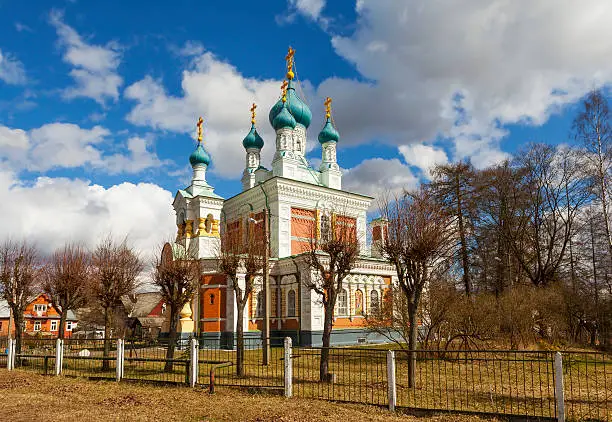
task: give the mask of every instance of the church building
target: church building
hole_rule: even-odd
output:
[[[242,143],[245,150],[245,166],[242,177],[242,191],[227,200],[216,194],[206,180],[206,169],[212,161],[202,142],[201,117],[198,123],[198,145],[189,158],[194,173],[190,186],[177,192],[173,204],[176,213],[177,237],[172,249],[183,248],[201,261],[202,274],[199,295],[181,311],[181,333],[190,331],[204,339],[218,339],[224,344],[234,337],[237,314],[234,292],[226,276],[218,273],[217,259],[222,230],[234,230],[245,234],[250,224],[261,224],[268,218],[270,250],[269,270],[270,298],[270,337],[292,336],[295,345],[321,345],[324,311],[320,296],[306,286],[308,280],[316,275],[303,253],[309,251],[312,235],[320,236],[330,225],[330,221],[340,221],[354,228],[360,247],[360,255],[351,273],[344,281],[344,289],[338,294],[331,343],[337,345],[379,341],[383,339],[364,328],[364,315],[381,304],[383,296],[396,276],[394,268],[381,258],[366,240],[380,241],[383,229],[381,220],[373,220],[368,227],[367,212],[374,198],[342,189],[342,173],[337,162],[337,145],[341,138],[331,115],[331,98],[325,100],[326,116],[317,124],[320,128],[317,138],[321,149],[321,163],[318,169],[312,167],[306,158],[308,130],[314,122],[311,111],[295,90],[300,86],[294,77],[293,66],[294,50],[290,49],[287,58],[287,72],[279,100],[269,111],[269,121],[276,134],[275,140],[264,141],[257,131],[254,104],[252,108],[251,128]],[[264,319],[262,278],[258,281],[245,310],[244,323],[246,336],[260,337]],[[261,163],[261,152],[264,147],[276,149],[271,163]]]

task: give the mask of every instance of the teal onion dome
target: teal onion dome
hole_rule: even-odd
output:
[[[289,80],[287,88],[286,100],[287,107],[289,111],[294,118],[296,123],[308,128],[312,119],[312,114],[309,108],[299,97],[295,91],[293,80]],[[283,106],[282,100],[280,100],[271,108],[269,115],[269,121],[274,127],[273,120],[279,114]]]
[[[282,104],[280,112],[272,119],[272,125],[275,130],[280,130],[278,129],[284,128],[291,127],[289,128],[294,129],[297,123],[296,120],[286,107],[285,103]]]
[[[251,130],[243,140],[243,145],[245,149],[253,148],[262,149],[264,145],[264,141],[258,133],[253,123]]]
[[[339,134],[332,123],[330,118],[328,118],[323,128],[319,134],[318,137],[319,142],[322,144],[329,142],[338,142],[339,138]]]
[[[209,165],[211,161],[210,155],[205,150],[201,143],[198,143],[198,145],[189,158],[190,163],[192,167],[193,167],[199,164]]]

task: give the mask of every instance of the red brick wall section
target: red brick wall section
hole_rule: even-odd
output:
[[[309,241],[316,232],[316,214],[314,210],[310,210],[295,208],[291,208],[291,252],[293,255],[302,253],[308,251],[311,246]]]

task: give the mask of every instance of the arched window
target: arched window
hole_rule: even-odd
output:
[[[212,229],[213,219],[215,218],[211,215],[213,214],[208,214],[205,223],[205,230],[207,233],[211,233]]]
[[[288,316],[292,317],[296,315],[296,294],[295,290],[291,290],[288,292],[287,299],[287,316]]]
[[[263,317],[264,315],[264,291],[262,290],[258,292],[257,296],[256,313],[256,317]]]
[[[360,290],[356,290],[355,293],[355,315],[363,315],[364,311],[363,296],[363,292]]]
[[[380,307],[379,309],[380,304],[379,299],[379,294],[377,290],[371,290],[370,295],[370,307],[371,313],[375,313],[379,312]]]
[[[343,289],[338,292],[336,300],[336,314],[340,316],[343,316],[347,315],[348,311],[347,306],[348,301],[348,297],[346,289]]]
[[[323,242],[327,242],[331,240],[331,234],[330,219],[328,214],[323,212],[320,218],[320,229],[321,241]]]

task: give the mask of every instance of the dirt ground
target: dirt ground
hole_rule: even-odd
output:
[[[44,376],[17,371],[11,372],[0,370],[0,420],[21,421],[47,420],[60,421],[111,421],[115,420],[146,421],[277,421],[282,422],[305,421],[401,421],[408,422],[441,421],[471,422],[496,420],[469,416],[443,414],[418,418],[414,416],[391,413],[384,409],[372,406],[339,404],[316,400],[300,399],[248,393],[226,388],[220,389],[214,396],[203,390],[169,386],[99,381],[61,377]]]

